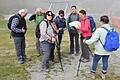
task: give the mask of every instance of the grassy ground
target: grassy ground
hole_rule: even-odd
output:
[[[27,70],[25,69],[28,67],[29,67],[36,62],[36,59],[38,59],[36,54],[35,47],[35,39],[34,32],[35,28],[34,26],[34,22],[28,22],[28,30],[26,36],[26,53],[29,58],[31,58],[31,61],[30,61],[26,63],[21,65],[22,64],[17,63],[15,51],[14,46],[13,40],[9,38],[11,37],[9,35],[10,31],[7,28],[7,21],[0,19],[0,80],[27,80],[29,79]],[[67,38],[68,34],[66,30],[62,44],[63,49],[62,49],[64,54],[67,54],[69,51],[69,39]],[[119,80],[120,78],[120,76],[118,76],[112,72],[112,68],[110,68],[107,78],[107,80]],[[100,80],[99,74],[98,76],[97,74],[98,78],[98,79],[95,80]],[[40,59],[43,57],[38,58]],[[100,70],[99,71],[100,73]]]

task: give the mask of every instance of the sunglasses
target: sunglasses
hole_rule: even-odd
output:
[[[48,14],[48,16],[53,16],[50,14]]]

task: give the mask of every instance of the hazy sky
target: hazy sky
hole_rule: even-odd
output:
[[[57,13],[58,11],[58,10],[62,9],[64,10],[66,6],[66,3],[70,4],[69,5],[67,9],[67,12],[69,12],[69,7],[72,5],[78,5],[76,6],[80,9],[84,9],[90,14],[96,15],[105,14],[111,14],[116,16],[120,16],[120,0],[0,0],[0,14],[7,14],[16,13],[19,9],[23,8],[27,8],[31,14],[31,12],[34,12],[35,8],[40,7],[41,7],[46,10],[49,8],[50,4],[51,1],[53,4],[51,9],[53,9],[51,10],[55,12],[53,13]]]

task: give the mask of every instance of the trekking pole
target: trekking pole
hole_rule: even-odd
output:
[[[79,63],[77,71],[77,77],[78,75],[81,62],[82,54],[82,53],[81,53],[79,61]]]
[[[81,64],[81,58],[82,58],[82,55],[83,53],[82,53],[82,46],[80,45],[80,52],[81,52],[81,54],[80,54],[79,64],[78,64],[78,69],[77,69],[77,77],[79,72],[80,64]],[[81,42],[81,36],[80,36],[80,42]],[[80,44],[81,44],[81,43]]]
[[[61,58],[61,54],[60,49],[59,42],[56,38],[56,45],[58,57],[58,62],[60,62],[61,67],[62,71],[64,71]]]

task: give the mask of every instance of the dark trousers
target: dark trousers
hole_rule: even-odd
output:
[[[60,35],[58,35],[59,47],[61,47],[62,35],[61,33]]]
[[[18,61],[19,60],[24,61],[26,59],[25,50],[25,44],[26,46],[25,41],[25,37],[13,37],[16,51]]]
[[[91,36],[87,37],[83,37],[82,34],[80,40],[81,38],[81,44],[82,52],[82,56],[84,59],[88,59],[89,61],[89,55],[90,57],[89,50],[89,46],[88,45],[83,43],[83,39],[84,39],[88,40],[90,37]]]
[[[50,53],[49,60],[54,61],[54,55],[55,43],[50,43]]]
[[[69,31],[70,43],[70,52],[73,53],[74,53],[74,41],[75,41],[75,47],[76,53],[79,53],[79,35],[77,31],[77,30],[72,31],[72,30]],[[74,40],[74,39],[75,39],[75,40]]]

